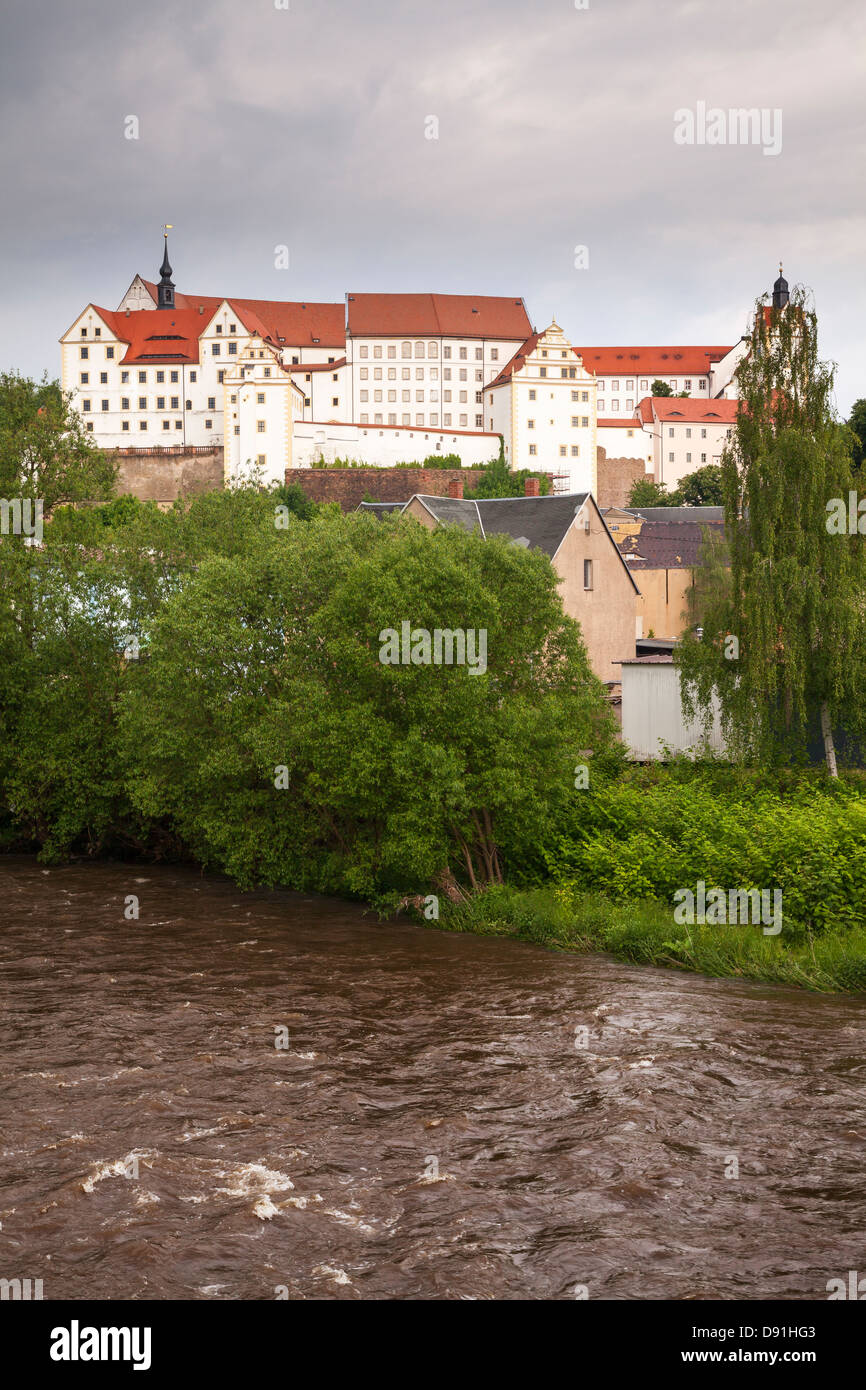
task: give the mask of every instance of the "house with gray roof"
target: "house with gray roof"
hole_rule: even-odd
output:
[[[402,512],[431,529],[440,525],[459,525],[482,536],[507,535],[516,543],[547,554],[559,579],[564,611],[579,623],[591,666],[601,680],[609,684],[619,683],[621,660],[634,654],[641,592],[590,492],[575,493],[478,500],[417,494],[408,500]]]

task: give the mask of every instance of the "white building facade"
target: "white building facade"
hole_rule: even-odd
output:
[[[522,298],[425,294],[348,294],[346,298],[347,352],[350,375],[351,419],[362,425],[485,432],[483,390],[533,330]]]
[[[640,422],[648,449],[652,450],[654,480],[673,491],[684,476],[706,466],[720,463],[722,453],[733,431],[739,404],[737,400],[719,399],[706,402],[674,397],[656,397],[642,400],[634,416]]]
[[[686,391],[693,399],[704,400],[736,395],[733,374],[747,347],[747,339],[742,339],[731,346],[588,347],[579,349],[585,365],[595,374],[598,384],[598,414],[602,417],[631,416],[642,398],[652,395],[653,380],[663,380],[676,395]]]
[[[500,435],[508,465],[560,474],[559,488],[597,491],[596,447],[603,444],[609,457],[642,457],[655,476],[675,487],[677,477],[719,456],[718,419],[664,420],[653,405],[641,412],[657,378],[700,408],[736,399],[734,371],[746,348],[746,339],[727,347],[575,347],[555,321],[542,334],[534,330],[522,298],[512,296],[348,293],[344,303],[289,302],[198,296],[175,292],[167,245],[158,284],[136,275],[115,311],[88,304],[61,339],[61,382],[97,443],[105,448],[206,447],[225,445],[227,477],[253,466],[276,478],[281,467],[347,457],[370,463],[410,462],[434,453],[457,453],[469,465],[497,456]]]
[[[555,320],[543,333],[532,333],[484,392],[484,403],[489,430],[502,435],[505,459],[513,470],[538,469],[560,475],[558,491],[597,492],[596,413],[596,381]]]

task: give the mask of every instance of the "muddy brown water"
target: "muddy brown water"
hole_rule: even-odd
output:
[[[183,869],[90,863],[46,871],[31,858],[0,860],[2,1010],[0,1172],[0,1277],[42,1278],[45,1299],[498,1298],[574,1298],[577,1284],[603,1299],[827,1298],[827,1280],[866,1270],[864,1175],[866,1028],[863,1001],[622,965],[607,958],[570,956],[523,944],[379,922],[356,906],[284,892],[243,893],[222,879]],[[124,920],[124,902],[131,893],[140,899],[139,920]]]

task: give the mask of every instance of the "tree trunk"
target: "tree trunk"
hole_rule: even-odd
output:
[[[825,700],[821,705],[821,726],[827,767],[831,777],[835,779],[838,775],[835,750],[830,719],[829,705]]]

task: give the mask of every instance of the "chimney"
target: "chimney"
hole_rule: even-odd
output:
[[[539,479],[530,477],[525,479],[525,497],[536,497],[540,495]]]
[[[451,478],[448,482],[448,490],[447,494],[449,498],[459,499],[463,498],[463,478]]]

